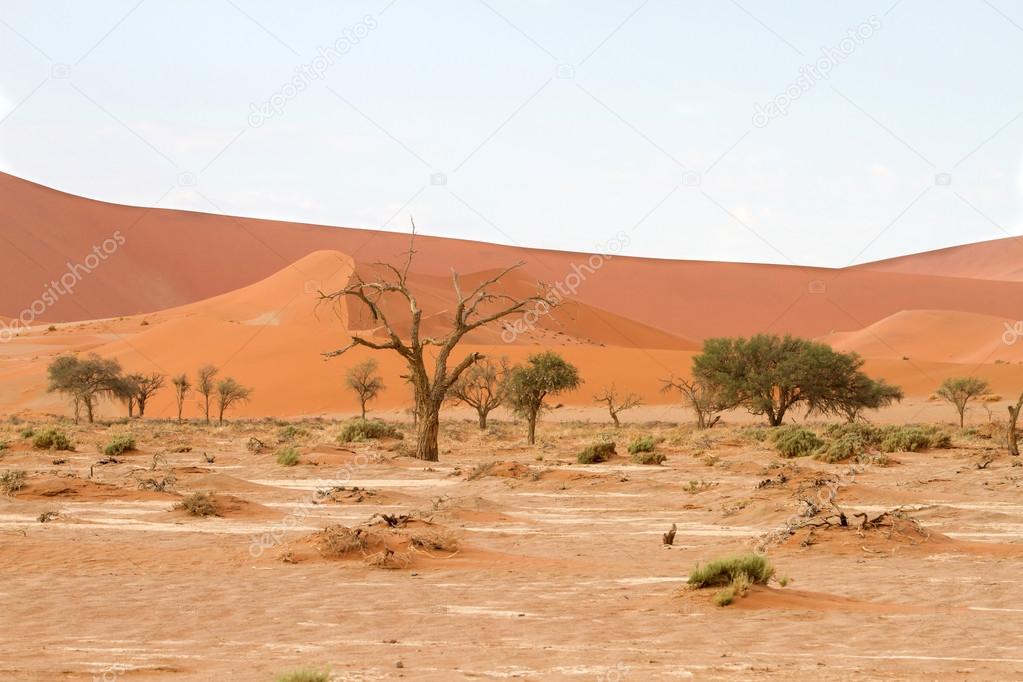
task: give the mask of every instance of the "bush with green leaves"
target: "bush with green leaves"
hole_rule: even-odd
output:
[[[279,450],[276,455],[276,460],[279,465],[286,466],[294,466],[298,464],[300,459],[298,451],[293,447],[288,446]]]
[[[136,443],[134,437],[130,435],[116,435],[103,449],[103,453],[108,457],[116,456],[122,454],[127,451],[136,450]]]
[[[666,456],[662,453],[650,451],[639,451],[631,455],[631,460],[633,463],[645,465],[660,465],[666,460]]]
[[[25,439],[33,438],[35,435],[35,431],[32,427],[27,427],[20,432],[20,438]]]
[[[774,446],[783,457],[792,458],[812,455],[825,444],[812,430],[801,427],[789,427],[781,429],[773,436]]]
[[[70,440],[64,432],[52,428],[35,434],[33,441],[33,447],[37,449],[66,450],[66,451],[74,449]]]
[[[630,454],[635,455],[638,453],[647,453],[655,451],[656,442],[652,436],[643,436],[635,438],[628,446],[628,450]]]
[[[588,446],[581,452],[577,456],[577,462],[581,464],[592,464],[605,462],[617,452],[614,441],[599,441]]]
[[[948,434],[933,426],[892,426],[884,429],[879,445],[880,450],[884,452],[915,452],[920,450],[936,448],[951,448],[951,438]]]
[[[397,428],[380,420],[353,419],[345,424],[338,436],[338,441],[342,443],[353,442],[363,442],[370,440],[387,438],[402,439],[403,435]]]
[[[814,459],[830,463],[835,463],[862,456],[866,450],[865,444],[861,437],[854,433],[846,433],[833,440],[814,454]]]

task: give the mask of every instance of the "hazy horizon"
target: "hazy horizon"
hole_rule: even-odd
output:
[[[403,0],[305,5],[300,12],[265,2],[165,3],[135,0],[91,6],[10,2],[0,8],[0,55],[8,66],[0,76],[0,170],[58,190],[103,201],[338,226],[406,231],[410,212],[424,234],[546,249],[591,252],[622,230],[631,235],[628,256],[837,267],[1019,234],[1023,102],[993,64],[1007,66],[1023,57],[1023,17],[994,2],[924,4],[911,0],[864,3],[854,7],[820,7],[805,1],[783,8],[761,1],[677,5],[657,0],[585,4],[585,10],[549,2],[437,2],[425,7]]]

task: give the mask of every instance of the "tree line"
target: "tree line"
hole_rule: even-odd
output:
[[[165,375],[158,373],[125,373],[117,359],[102,358],[98,354],[92,353],[84,357],[67,355],[56,358],[48,367],[48,392],[60,393],[70,400],[73,408],[75,421],[79,422],[83,409],[88,423],[93,423],[99,400],[105,398],[121,402],[126,407],[128,418],[144,417],[147,405],[154,395],[165,387]],[[215,409],[219,423],[223,425],[226,412],[235,405],[250,400],[253,389],[242,385],[231,377],[216,380],[220,370],[210,364],[198,368],[194,385],[186,372],[170,378],[175,396],[178,422],[182,421],[186,396],[194,390],[200,398],[199,403],[206,423],[211,424],[211,408]]]

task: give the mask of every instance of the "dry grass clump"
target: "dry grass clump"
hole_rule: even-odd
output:
[[[633,454],[632,454],[630,458],[633,463],[645,465],[660,465],[667,459],[664,454],[656,452],[638,452]]]
[[[466,480],[471,481],[479,479],[488,475],[494,466],[494,461],[489,461],[487,462],[480,462],[471,470],[467,476]]]
[[[413,547],[429,550],[452,552],[458,551],[460,544],[460,539],[456,533],[446,528],[429,528],[412,532],[409,536],[409,543]]]
[[[316,547],[322,556],[329,558],[336,558],[344,556],[354,551],[363,550],[368,546],[370,533],[366,530],[361,528],[351,528],[338,524],[329,526],[320,532],[316,542]]]
[[[210,492],[194,492],[181,499],[173,508],[183,510],[193,516],[201,517],[218,516],[220,515],[216,505],[216,499],[214,494]]]
[[[721,607],[730,604],[737,598],[744,595],[751,585],[765,585],[774,574],[774,570],[766,558],[758,554],[748,554],[715,560],[703,566],[697,566],[690,574],[687,582],[690,587],[696,589],[710,587],[724,587],[714,595],[714,602]]]
[[[615,442],[611,441],[600,441],[587,446],[584,450],[577,455],[577,462],[581,464],[587,464],[602,463],[608,461],[616,452]]]
[[[8,496],[13,496],[24,487],[24,481],[27,474],[21,470],[8,470],[0,474],[0,494]]]
[[[309,431],[304,428],[291,424],[279,429],[277,433],[277,438],[280,443],[290,442],[298,439],[307,437],[309,435]]]
[[[394,570],[398,570],[406,568],[412,563],[412,556],[411,552],[397,552],[385,547],[383,551],[366,558],[366,564],[371,567]]]

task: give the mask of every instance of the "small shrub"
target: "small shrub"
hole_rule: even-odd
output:
[[[9,445],[6,441],[0,441],[0,451],[4,451],[8,449]]]
[[[47,331],[50,332],[55,332],[57,329],[55,325],[50,325],[47,327]]]
[[[182,509],[194,516],[202,517],[219,516],[217,508],[214,494],[206,492],[194,492],[184,497],[175,505],[175,509]]]
[[[362,442],[369,440],[387,438],[402,439],[403,435],[397,428],[380,420],[355,419],[345,423],[337,439],[341,443],[354,442]]]
[[[494,462],[490,461],[482,462],[476,465],[469,473],[466,480],[471,481],[480,479],[488,475],[494,466]]]
[[[50,429],[34,435],[33,447],[37,449],[69,450],[73,449],[71,443],[66,434],[61,431],[54,429]]]
[[[745,427],[739,431],[739,437],[749,442],[756,443],[762,443],[767,440],[770,433],[768,429],[761,427]]]
[[[655,441],[653,437],[649,436],[635,438],[628,446],[628,450],[631,455],[635,455],[639,453],[646,453],[653,452],[655,448]]]
[[[645,465],[660,465],[666,460],[666,456],[661,453],[646,451],[641,451],[631,455],[631,460],[633,463]]]
[[[25,472],[20,470],[8,470],[0,474],[0,494],[8,496],[14,496],[18,490],[24,488]]]
[[[846,433],[846,434],[834,440],[825,447],[817,452],[813,455],[814,459],[830,463],[835,463],[844,461],[855,457],[859,457],[864,454],[865,450],[864,444],[860,437],[853,433]]]
[[[26,439],[34,437],[35,433],[33,428],[29,427],[24,429],[20,432],[20,436],[22,439]]]
[[[747,554],[713,561],[703,566],[698,566],[690,573],[687,582],[693,588],[718,587],[732,584],[738,577],[743,576],[752,584],[766,584],[775,571],[764,556],[756,554]]]
[[[729,605],[734,601],[736,594],[736,589],[730,586],[715,593],[713,600],[716,605],[722,607]]]
[[[292,672],[286,673],[277,677],[275,682],[330,682],[330,673],[313,670],[298,670]]]
[[[880,442],[880,449],[885,452],[914,452],[932,447],[932,439],[930,434],[918,427],[900,427],[888,431]]]
[[[807,456],[812,454],[824,445],[823,441],[811,430],[800,427],[786,429],[777,433],[774,437],[774,446],[782,456],[789,458]]]
[[[606,462],[612,456],[617,452],[614,441],[600,441],[592,444],[586,447],[582,452],[577,455],[577,462],[581,464],[590,464]]]
[[[438,529],[427,529],[420,531],[413,532],[409,538],[411,546],[429,550],[453,552],[458,551],[460,544],[460,539],[454,532],[448,529],[440,528]]]
[[[298,451],[293,447],[288,446],[278,451],[276,456],[276,460],[279,465],[286,466],[294,466],[298,464],[300,459]]]
[[[127,435],[117,435],[103,449],[103,454],[109,457],[122,454],[127,451],[135,450],[136,444],[134,437]]]

